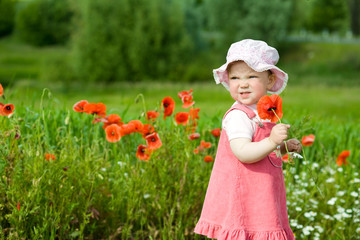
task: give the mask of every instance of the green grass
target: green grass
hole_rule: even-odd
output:
[[[39,100],[44,88],[49,88],[55,99],[55,103],[61,107],[69,107],[80,99],[85,99],[95,102],[101,101],[105,103],[114,111],[122,113],[130,106],[128,114],[132,116],[141,112],[142,106],[133,102],[140,92],[144,95],[149,107],[155,108],[159,106],[159,97],[168,94],[176,95],[177,89],[188,89],[193,88],[197,103],[201,109],[200,115],[211,116],[219,114],[231,104],[232,100],[221,86],[214,86],[214,82],[211,78],[207,82],[193,83],[171,83],[167,82],[123,83],[108,84],[70,83],[66,80],[60,81],[48,81],[51,74],[55,74],[60,79],[67,76],[66,70],[54,70],[55,65],[64,68],[63,64],[70,56],[70,51],[68,47],[55,46],[39,48],[21,42],[14,36],[0,39],[0,84],[12,86],[7,95],[19,106],[39,106]],[[356,106],[359,101],[359,87],[360,47],[356,44],[314,43],[285,43],[280,51],[281,55],[279,63],[281,68],[289,73],[289,82],[287,90],[283,95],[285,108],[294,108],[300,116],[311,115],[316,119],[329,118],[342,124],[359,118],[360,112],[356,110]],[[208,71],[222,63],[210,67]]]
[[[0,39],[0,83],[5,83],[3,103],[14,103],[16,108],[12,118],[0,117],[0,239],[204,239],[191,233],[200,214],[212,166],[202,160],[205,154],[215,155],[217,141],[208,131],[221,126],[221,117],[233,102],[227,91],[221,86],[216,86],[213,80],[201,83],[161,83],[151,82],[104,84],[48,82],[40,79],[44,76],[43,68],[50,62],[68,56],[68,51],[64,47],[34,48],[10,39]],[[346,46],[309,43],[293,49],[294,55],[286,55],[280,60],[281,66],[290,76],[288,87],[282,95],[284,116],[283,121],[292,125],[290,135],[299,138],[308,134],[316,134],[314,146],[304,148],[306,159],[285,167],[288,207],[291,226],[298,239],[359,239],[360,205],[357,195],[360,191],[360,178],[358,172],[360,162],[358,137],[360,133],[358,104],[360,100],[358,74],[348,62],[356,63],[359,55],[356,46]],[[107,113],[118,113],[126,123],[134,118],[145,122],[143,115],[144,110],[158,110],[163,97],[170,96],[176,100],[176,112],[184,111],[177,96],[177,91],[194,89],[195,107],[200,108],[198,130],[202,138],[194,141],[188,141],[186,128],[176,125],[171,117],[163,121],[161,116],[154,125],[163,143],[148,162],[140,161],[136,158],[137,145],[146,143],[139,134],[126,136],[116,143],[107,142],[101,124],[92,124],[93,117],[72,111],[73,103],[83,99],[93,102],[104,102],[107,106]],[[335,163],[336,158],[342,150],[351,150],[349,165],[338,167]],[[202,139],[212,143],[212,147],[199,155],[192,153]],[[48,162],[44,158],[45,153],[54,153],[57,160]],[[140,96],[144,97],[144,105]]]
[[[333,43],[290,43],[283,47],[287,50],[281,55],[279,63],[282,68],[287,71],[293,83],[300,85],[306,85],[310,86],[315,85],[340,86],[359,86],[359,79],[360,75],[359,71],[360,67],[360,47],[358,43],[347,44]]]
[[[31,89],[26,87],[17,89],[5,89],[6,101],[16,102],[16,111],[12,118],[0,117],[0,177],[0,217],[1,239],[203,239],[192,232],[200,213],[212,166],[202,160],[205,154],[215,155],[217,140],[210,133],[211,129],[219,127],[222,114],[233,102],[221,86],[197,84],[143,84],[123,85],[107,88],[103,86],[91,91],[76,91],[61,95],[61,88],[52,92]],[[360,208],[358,197],[360,178],[357,170],[360,166],[359,145],[358,137],[360,133],[356,104],[359,98],[348,93],[356,93],[357,89],[320,87],[316,89],[295,87],[289,89],[284,95],[284,121],[292,124],[291,136],[299,138],[310,133],[317,135],[314,145],[303,150],[307,160],[296,161],[295,165],[286,165],[284,169],[287,188],[287,196],[291,226],[298,239],[358,239],[359,234]],[[193,141],[188,140],[186,127],[176,125],[170,117],[164,121],[161,116],[154,124],[164,145],[154,153],[148,162],[140,161],[136,158],[137,145],[146,143],[139,134],[124,136],[118,143],[110,143],[105,140],[105,133],[99,124],[92,124],[93,116],[74,112],[71,107],[75,100],[86,99],[92,102],[102,101],[108,104],[108,112],[124,113],[130,104],[124,120],[139,119],[144,122],[142,102],[135,104],[134,100],[140,92],[145,96],[145,107],[149,110],[156,109],[164,96],[171,96],[178,101],[177,92],[194,88],[194,99],[201,112],[197,131],[202,135],[200,139]],[[335,163],[336,157],[343,150],[351,150],[349,165],[338,167]],[[212,142],[212,148],[198,155],[193,152],[201,140]],[[44,157],[44,153],[53,153],[57,160],[48,162]],[[334,106],[333,94],[345,105]],[[177,101],[175,112],[186,111]],[[349,105],[349,111],[344,115],[340,110]],[[16,133],[20,134],[20,139],[15,138]],[[328,103],[332,112],[326,109]]]
[[[31,46],[20,41],[14,36],[4,38],[0,38],[0,82],[5,83],[15,83],[17,80],[32,79],[40,80],[46,73],[46,69],[49,68],[49,63],[64,58],[69,54],[69,50],[63,46],[42,47],[42,48]]]
[[[300,85],[312,85],[345,86],[350,87],[354,86],[359,86],[360,50],[359,44],[355,43],[313,43],[309,42],[295,43],[286,42],[281,44],[279,66],[288,73],[293,84]],[[55,80],[61,83],[72,81],[71,74],[66,64],[71,63],[71,46],[65,46],[34,47],[18,40],[16,36],[12,36],[5,38],[0,38],[0,82],[5,83],[12,83],[22,80],[32,80],[48,82],[52,82]],[[205,62],[214,62],[212,66],[208,66],[208,70],[204,69],[198,70],[199,80],[203,80],[211,77],[211,70],[223,64],[225,54],[210,50],[212,53],[202,53],[196,60],[203,58]]]
[[[146,82],[133,84],[127,83],[121,83],[109,85],[102,84],[94,85],[88,84],[82,87],[76,86],[68,88],[64,88],[60,85],[54,84],[39,83],[34,81],[19,81],[15,88],[11,88],[6,95],[12,102],[20,107],[30,107],[35,109],[39,108],[41,97],[45,88],[49,90],[45,95],[46,99],[50,96],[54,103],[61,108],[70,108],[78,101],[84,99],[90,102],[102,102],[107,105],[110,113],[123,113],[127,110],[125,117],[132,117],[140,115],[144,110],[143,104],[135,101],[140,93],[144,96],[146,103],[145,108],[148,110],[155,110],[159,108],[162,98],[166,96],[174,96],[177,106],[182,105],[180,100],[177,96],[178,89],[193,89],[197,106],[201,109],[199,115],[207,117],[221,116],[224,112],[234,101],[222,85],[216,85],[212,79],[207,83],[166,83]],[[325,118],[333,121],[339,124],[355,121],[360,118],[360,113],[357,108],[360,101],[359,91],[360,87],[356,86],[352,87],[331,87],[324,85],[317,85],[307,86],[297,85],[293,86],[290,79],[287,89],[281,95],[284,100],[284,115],[287,119],[287,112],[291,112],[296,115],[291,118],[310,116],[316,120],[320,121]]]

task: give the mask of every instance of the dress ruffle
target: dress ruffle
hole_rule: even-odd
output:
[[[286,229],[271,231],[250,231],[243,229],[224,229],[219,225],[209,223],[204,221],[199,221],[194,231],[195,233],[207,236],[208,238],[222,240],[293,240],[295,239],[291,229]]]

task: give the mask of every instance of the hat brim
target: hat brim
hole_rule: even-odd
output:
[[[246,60],[242,59],[237,59],[230,62],[225,63],[225,64],[218,68],[213,70],[214,79],[217,84],[222,84],[228,91],[229,89],[229,81],[227,72],[227,68],[230,63],[236,61],[244,61],[249,67],[258,72],[262,72],[264,71],[271,70],[276,76],[276,81],[274,85],[268,92],[272,94],[280,94],[285,88],[287,84],[288,80],[288,75],[282,70],[274,65],[266,64],[257,64],[257,66],[256,67],[252,66]]]

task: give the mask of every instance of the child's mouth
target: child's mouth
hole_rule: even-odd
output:
[[[246,96],[250,95],[250,92],[241,92],[240,95],[244,97],[248,97]]]

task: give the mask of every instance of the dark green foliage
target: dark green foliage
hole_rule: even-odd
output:
[[[258,1],[244,0],[225,0],[221,1],[213,0],[205,0],[205,7],[207,14],[209,31],[212,32],[214,40],[217,45],[229,47],[227,46],[234,42],[246,38],[252,38],[266,41],[270,44],[274,44],[285,37],[287,25],[290,15],[290,9],[292,2],[288,0]]]
[[[310,15],[310,10],[312,6],[313,1],[305,0],[292,0],[292,5],[290,11],[291,12],[290,16],[290,20],[288,26],[288,30],[290,33],[294,32],[296,33],[302,30],[304,30]]]
[[[360,0],[349,0],[348,3],[349,1],[350,19],[350,29],[351,27],[352,32],[355,36],[359,36],[360,34]]]
[[[16,19],[16,28],[21,38],[27,42],[34,45],[40,46],[66,43],[70,35],[72,13],[68,1],[64,0],[59,1],[57,0],[34,0],[25,5],[22,9],[20,9]]]
[[[196,36],[195,31],[189,34],[189,25],[186,18],[188,15],[195,16],[190,12],[186,12],[186,8],[192,1],[144,0],[117,0],[98,1],[94,0],[84,0],[77,3],[78,15],[79,15],[77,33],[74,41],[75,67],[80,78],[89,81],[139,81],[145,79],[180,79],[186,68],[193,52],[194,48],[192,37]]]
[[[0,37],[8,35],[13,31],[14,25],[15,11],[14,7],[15,3],[13,0],[0,0]]]
[[[64,53],[52,59],[44,59],[44,70],[39,70],[29,65],[29,70],[17,69],[17,60],[2,53],[0,71],[0,80],[7,81],[13,78],[41,78],[51,82],[58,81],[69,83],[76,81],[89,82],[103,82],[156,80],[160,81],[167,80],[183,82],[202,81],[212,79],[212,69],[222,64],[227,50],[230,44],[244,38],[251,38],[263,40],[275,47],[281,52],[288,32],[298,35],[304,30],[315,29],[316,21],[323,21],[327,24],[317,24],[319,33],[324,30],[345,31],[350,27],[350,23],[345,23],[352,17],[352,31],[355,36],[359,24],[358,4],[359,0],[331,0],[327,2],[319,0],[274,0],[270,1],[232,0],[156,0],[152,1],[140,0],[106,0],[102,1],[88,0],[71,1],[65,0],[28,0],[17,3],[18,12],[16,29],[21,37],[32,44],[39,45],[63,43],[67,41],[71,26],[71,53],[64,47]],[[4,2],[12,2],[16,0],[0,0],[0,30]],[[19,49],[21,60],[28,49],[26,45],[26,49]],[[325,16],[318,17],[316,10]],[[353,63],[351,56],[346,62]],[[335,14],[330,14],[327,9],[331,9]],[[70,22],[74,17],[76,25]],[[17,38],[12,38],[7,41],[12,41]],[[321,4],[326,6],[322,9]]]
[[[311,11],[308,26],[309,24],[309,28],[315,32],[319,32],[326,31],[333,33],[334,32],[339,32],[344,31],[346,25],[348,21],[348,15],[347,2],[342,0],[315,0]]]

